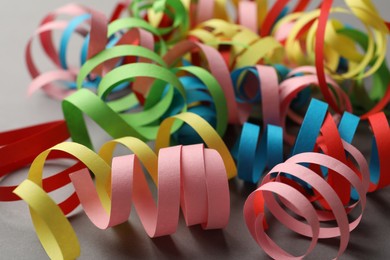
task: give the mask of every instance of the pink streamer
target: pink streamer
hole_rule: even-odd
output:
[[[205,149],[202,144],[197,145],[168,147],[160,150],[158,160],[157,203],[153,198],[139,161],[136,155],[123,156],[114,158],[112,164],[111,187],[111,207],[110,212],[106,212],[101,203],[98,194],[95,189],[93,181],[87,169],[80,170],[70,175],[73,184],[83,207],[87,215],[96,226],[103,229],[117,225],[128,220],[133,202],[147,234],[151,237],[167,235],[174,233],[178,224],[180,205],[188,227],[192,225],[201,224],[204,229],[216,229],[225,227],[228,223],[230,208],[230,202],[228,185],[225,168],[221,157],[215,150]]]
[[[369,172],[367,163],[362,154],[353,146],[343,141],[344,148],[358,164],[360,170],[358,174],[346,164],[327,155],[316,153],[303,153],[293,156],[285,162],[274,167],[264,178],[260,186],[248,198],[244,207],[244,215],[247,226],[252,236],[268,255],[276,259],[300,259],[305,257],[314,249],[318,239],[340,237],[338,257],[344,252],[348,244],[350,232],[359,224],[366,204],[366,195],[369,184]],[[266,234],[265,207],[269,210],[276,219],[289,229],[304,236],[313,238],[306,252],[300,256],[293,256],[280,247]],[[345,207],[336,193],[323,177],[302,165],[302,163],[320,165],[329,169],[343,177],[355,188],[359,195],[359,201]],[[316,209],[313,203],[297,181],[285,178],[286,173],[293,178],[297,178],[306,183],[320,194],[330,207],[330,211],[323,209]],[[307,222],[303,222],[288,214],[271,193],[277,195],[280,199],[281,203],[297,215],[303,217]],[[347,216],[359,204],[361,205],[361,214],[350,223]],[[320,223],[335,219],[337,227],[321,227]],[[289,185],[292,181],[296,185]]]

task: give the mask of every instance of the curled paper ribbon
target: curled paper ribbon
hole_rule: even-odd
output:
[[[287,34],[283,33],[286,36],[278,39],[285,43],[287,56],[292,63],[299,64],[309,64],[314,61],[314,57],[318,57],[323,50],[319,50],[313,45],[314,38],[320,39],[315,44],[326,45],[325,55],[328,72],[336,79],[347,79],[355,76],[362,77],[370,75],[377,70],[384,59],[384,55],[386,48],[386,35],[388,32],[383,20],[370,2],[371,1],[345,1],[350,10],[342,8],[335,8],[331,9],[332,0],[321,3],[321,9],[316,9],[306,13],[300,13],[288,15],[280,20],[275,26],[275,33],[279,30],[289,30]],[[348,25],[343,25],[340,20],[333,19],[327,20],[330,13],[352,14],[362,22],[367,30],[368,42],[364,56],[357,51],[356,38],[349,35],[345,35],[342,30],[349,27]],[[340,61],[340,57],[347,59],[349,65],[346,73],[336,73]],[[376,61],[369,70],[360,75],[361,70],[372,61]],[[302,48],[297,42],[302,39],[306,48]],[[292,25],[288,28],[282,28],[288,24]],[[377,50],[373,51],[375,43]],[[318,75],[321,72],[317,71]],[[321,38],[319,34],[323,35]]]
[[[356,113],[361,114],[361,119],[367,119],[367,117],[371,115],[379,112],[384,109],[388,103],[390,99],[390,94],[389,87],[390,81],[388,76],[390,73],[385,60],[378,69],[372,76],[372,85],[368,88],[366,87],[363,80],[358,80],[355,85],[352,89],[351,93],[352,95],[351,100],[353,103]],[[346,35],[354,40],[364,49],[368,49],[368,36],[359,31],[355,29],[349,28],[344,28],[339,30],[339,32]],[[366,90],[369,89],[369,92]]]
[[[215,104],[222,104],[226,101],[219,103],[218,101],[214,102],[213,98],[207,92],[207,88],[198,78],[192,77],[184,76],[186,77],[180,77],[180,80],[185,88],[187,99],[188,112],[194,113],[206,120],[213,128],[216,128],[216,121],[217,123]],[[174,140],[181,144],[190,144],[201,143],[202,141],[193,129],[187,125],[182,125],[172,136]],[[180,109],[180,106],[176,106],[174,105],[169,109],[168,114],[173,115],[177,114],[177,110]],[[220,93],[219,97],[223,97],[223,93]],[[222,91],[219,87],[218,91]],[[226,115],[226,111],[224,114]]]
[[[283,133],[281,128],[273,125],[267,125],[266,129],[263,131],[263,135],[260,139],[260,127],[254,124],[246,123],[243,126],[240,138],[236,145],[238,144],[238,149],[236,159],[237,163],[238,177],[246,182],[256,183],[260,180],[265,169],[270,168],[283,161]]]
[[[281,1],[277,1],[268,12],[265,17],[261,27],[260,35],[262,36],[269,35],[271,31],[272,28],[280,17],[283,12],[287,7],[287,4],[291,1],[289,0],[283,0]],[[302,12],[307,6],[311,1],[309,0],[300,0],[292,11],[291,13],[293,13]]]
[[[342,162],[327,155],[316,153],[303,153],[295,155],[285,162],[274,167],[264,178],[259,188],[249,195],[244,207],[244,215],[247,226],[252,236],[268,255],[276,259],[294,259],[306,257],[314,249],[318,239],[340,237],[340,244],[337,258],[343,253],[347,246],[349,238],[349,232],[356,228],[361,219],[366,202],[366,194],[369,182],[369,173],[367,164],[362,154],[356,148],[343,141],[344,149],[357,161],[359,168],[358,173]],[[310,245],[304,255],[298,257],[290,254],[280,247],[266,234],[265,207],[269,210],[276,219],[289,229],[304,236],[312,238]],[[359,200],[351,205],[347,211],[337,194],[322,176],[305,166],[307,164],[315,164],[333,171],[355,188],[359,196]],[[318,209],[314,205],[315,201],[310,201],[305,187],[300,186],[300,182],[286,182],[286,176],[291,176],[305,183],[317,191],[321,198],[328,203],[330,210],[322,208]],[[350,222],[348,219],[348,212],[360,204],[361,214]],[[337,227],[324,227],[319,224],[327,221],[335,220]],[[299,220],[284,209],[282,205],[298,216],[306,221]],[[273,194],[280,198],[280,203],[276,200]]]
[[[266,124],[272,124],[284,127],[287,116],[292,120],[298,124],[302,124],[302,118],[290,107],[295,103],[302,102],[298,108],[305,107],[305,102],[299,101],[300,94],[305,94],[304,91],[308,89],[311,92],[315,92],[315,89],[311,90],[313,86],[319,88],[319,84],[314,67],[306,66],[299,67],[289,71],[280,66],[257,65],[254,67],[245,67],[235,70],[231,73],[237,100],[242,103],[261,103],[262,121]],[[352,106],[349,97],[337,83],[329,77],[326,77],[327,83],[333,92],[332,98],[336,99],[344,111],[352,112]],[[292,143],[294,137],[286,133],[286,142]],[[310,100],[308,97],[306,100]]]
[[[84,164],[87,168],[74,172],[70,176],[76,192],[87,215],[98,228],[105,229],[127,221],[133,203],[148,235],[153,237],[171,234],[175,232],[181,206],[187,225],[201,224],[204,229],[224,228],[227,224],[230,210],[229,194],[226,171],[223,160],[215,150],[202,148],[204,145],[178,146],[161,149],[158,156],[144,143],[135,138],[127,137],[109,142],[102,146],[99,155],[85,147],[75,143],[61,143],[43,152],[36,158],[31,166],[28,179],[23,182],[14,192],[29,204],[31,216],[38,236],[48,255],[53,259],[73,259],[79,255],[80,250],[77,238],[70,224],[60,209],[42,188],[42,172],[46,158],[54,151],[59,151],[72,156]],[[157,206],[154,200],[142,170],[141,162],[157,186]],[[116,144],[122,144],[136,154],[112,158]],[[97,177],[95,186],[87,169]]]
[[[86,90],[81,90],[65,99],[63,102],[63,111],[73,140],[87,145],[92,147],[84,121],[81,113],[85,113],[101,126],[107,133],[114,137],[118,137],[130,135],[146,140],[155,140],[160,120],[163,116],[171,107],[175,93],[181,96],[182,105],[177,108],[178,112],[185,112],[187,109],[186,97],[184,88],[177,77],[171,71],[153,64],[145,64],[139,63],[124,65],[115,69],[106,75],[102,80],[98,88],[98,95],[104,99],[104,98],[111,89],[123,81],[142,76],[153,77],[158,80],[151,90],[145,103],[145,109],[137,113],[131,113],[124,111],[118,113],[92,93]],[[227,123],[226,102],[218,82],[207,72],[200,68],[186,66],[188,67],[178,68],[177,71],[189,72],[194,75],[204,83],[208,90],[215,106],[216,112],[216,131],[222,136],[226,129]],[[161,84],[164,80],[169,84],[167,89]],[[180,125],[175,125],[172,131],[176,131]],[[97,109],[101,113],[96,113]],[[105,119],[110,118],[110,122]]]
[[[363,76],[371,75],[375,71],[378,69],[385,57],[386,43],[386,34],[389,32],[386,27],[384,22],[374,8],[373,5],[364,1],[359,1],[356,3],[347,0],[346,2],[354,14],[369,27],[373,29],[378,42],[375,55],[378,57],[375,63],[365,72],[363,72]],[[323,63],[324,53],[323,49],[326,25],[326,22],[333,0],[327,0],[322,4],[318,24],[318,29],[316,33],[316,42],[315,46],[316,58],[315,62],[322,93],[333,109],[337,110],[333,101],[329,100],[330,96],[330,92],[325,83],[325,72]],[[349,73],[353,75],[353,72],[358,73],[364,70],[366,65],[365,63],[371,53],[367,51],[365,56],[355,70]],[[368,41],[372,44],[372,38]],[[361,12],[363,8],[365,12]]]
[[[279,93],[279,75],[278,70],[270,66],[258,65],[254,67],[245,67],[235,70],[231,73],[237,100],[241,103],[258,103],[261,99],[262,122],[263,120],[264,125],[270,124],[281,125],[280,118],[281,119],[279,105],[280,100]]]
[[[178,110],[175,114],[186,109],[185,103],[177,108],[177,97],[173,103],[173,96],[178,94],[185,101],[185,92],[179,80],[173,73],[185,72],[194,75],[203,84],[201,93],[206,94],[205,89],[210,93],[208,101],[212,101],[215,112],[217,134],[211,126],[201,118],[190,113],[181,114],[177,117],[188,124],[183,126],[193,128],[205,142],[218,150],[222,155],[227,166],[229,166],[228,174],[230,178],[236,175],[235,165],[225,145],[218,135],[222,136],[226,128],[227,122],[226,102],[221,88],[217,80],[205,70],[194,66],[188,66],[168,70],[164,61],[151,51],[143,47],[123,45],[104,50],[88,60],[80,70],[77,81],[79,87],[83,86],[84,78],[100,65],[110,60],[133,55],[156,62],[157,64],[138,63],[134,64],[126,64],[114,69],[106,74],[102,79],[97,90],[99,97],[87,90],[81,90],[66,98],[63,103],[64,113],[71,136],[74,140],[92,147],[86,128],[84,132],[83,125],[86,127],[82,117],[77,117],[77,110],[84,112],[92,117],[109,134],[116,138],[131,135],[135,136],[139,135],[145,139],[155,139],[160,125],[153,122],[171,116],[173,111]],[[105,103],[103,101],[112,89],[122,82],[130,79],[134,76],[139,77],[152,76],[159,80],[154,83],[149,93],[151,98],[145,100],[146,111],[136,114],[123,114],[123,118],[116,114],[131,109],[136,103],[132,94],[113,101]],[[66,170],[58,174],[58,178],[53,177],[58,183],[46,187],[50,191],[59,188],[69,183],[69,171]],[[59,205],[64,212],[70,212],[79,201],[73,199],[78,197],[74,195]],[[182,123],[172,125],[168,123],[165,131],[173,132],[183,125]],[[202,100],[193,96],[190,102],[198,102]],[[77,164],[71,169],[77,169],[81,166]],[[173,92],[172,86],[176,86],[178,90]],[[136,130],[132,129],[132,125],[126,124],[135,124]],[[162,80],[170,84],[166,87]],[[158,141],[159,144],[166,141]],[[169,140],[169,136],[164,138]],[[172,55],[171,59],[176,58]],[[124,72],[127,70],[132,73]],[[159,95],[162,99],[158,100]],[[167,134],[159,134],[163,136]]]

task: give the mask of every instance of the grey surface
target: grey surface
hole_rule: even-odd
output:
[[[241,181],[235,179],[230,183],[232,211],[227,229],[215,231],[204,231],[198,226],[186,228],[182,217],[177,232],[171,236],[154,239],[150,239],[143,229],[134,210],[128,223],[105,231],[98,230],[82,212],[71,218],[71,222],[79,238],[81,245],[81,259],[149,259],[153,258],[164,259],[255,259],[267,259],[266,255],[256,244],[247,231],[242,215],[243,203],[252,188],[244,187]],[[0,1],[0,70],[1,74],[0,117],[0,131],[2,131],[62,118],[60,103],[45,96],[41,91],[28,98],[26,92],[30,79],[24,64],[24,49],[28,38],[37,26],[40,20],[47,12],[69,1],[62,1],[38,0],[34,1]],[[389,239],[390,229],[390,189],[386,189],[369,196],[363,219],[357,229],[351,233],[351,239],[347,250],[341,259],[388,259],[390,255]],[[47,257],[34,232],[27,206],[22,202],[0,203],[0,259],[46,259]],[[294,253],[303,253],[309,241],[284,230],[280,225],[276,225],[272,234],[280,244]],[[321,241],[310,259],[329,259],[335,256],[338,248],[338,239]],[[113,5],[110,1],[94,1],[90,0],[83,3],[109,13]],[[15,184],[26,177],[26,170],[22,170],[11,178],[7,178],[1,185]],[[369,151],[367,134],[358,137],[356,144],[367,156]],[[388,14],[390,4],[385,1],[374,1],[380,8],[382,14]],[[99,141],[109,138],[96,129]],[[37,55],[43,63],[43,56]]]

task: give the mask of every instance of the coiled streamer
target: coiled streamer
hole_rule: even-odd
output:
[[[244,207],[244,215],[247,226],[252,236],[268,255],[276,259],[299,259],[305,257],[314,249],[318,239],[340,237],[340,244],[337,258],[343,253],[347,246],[351,231],[357,226],[361,219],[366,202],[366,194],[369,184],[369,173],[367,164],[362,154],[356,148],[343,141],[344,148],[360,166],[358,171],[354,168],[330,156],[318,153],[302,153],[293,156],[281,164],[276,165],[263,179],[258,189],[249,195]],[[301,256],[293,256],[277,245],[265,232],[265,211],[266,207],[278,221],[291,230],[304,236],[313,238],[305,254]],[[334,189],[319,173],[307,168],[307,164],[325,167],[347,181],[357,191],[359,200],[349,206],[345,206]],[[361,214],[350,222],[348,214],[360,204]],[[319,194],[316,200],[310,199],[311,195],[306,190],[306,184]],[[328,204],[328,209],[323,207],[319,209],[313,204],[320,199]],[[326,227],[319,225],[333,220],[336,222],[338,226]],[[286,175],[296,178],[299,182],[290,183],[285,181]],[[280,202],[275,199],[274,194],[279,198]],[[289,213],[286,208],[294,213]]]

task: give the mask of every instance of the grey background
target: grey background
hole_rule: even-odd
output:
[[[252,187],[245,187],[241,181],[233,179],[230,183],[232,211],[230,221],[226,229],[214,231],[204,231],[198,226],[187,228],[182,218],[175,234],[166,237],[151,239],[145,233],[134,210],[128,222],[117,227],[104,231],[97,229],[82,212],[70,218],[81,243],[81,259],[147,259],[151,258],[168,259],[223,259],[268,259],[266,255],[257,245],[251,237],[245,226],[242,214],[243,204]],[[49,98],[40,91],[27,98],[26,90],[30,80],[24,62],[24,48],[29,37],[36,28],[42,17],[50,11],[68,2],[64,1],[37,0],[33,1],[1,1],[0,8],[0,73],[1,77],[0,112],[0,131],[7,130],[62,118],[60,103]],[[390,188],[369,195],[363,219],[357,229],[351,233],[351,239],[347,250],[341,259],[388,259],[390,255],[389,239],[390,229]],[[27,206],[22,202],[0,203],[0,259],[46,259],[47,257],[34,232]],[[272,234],[280,244],[293,253],[303,253],[310,240],[295,235],[283,229],[280,225],[275,225]],[[338,247],[338,239],[322,240],[308,259],[329,259],[335,257]],[[79,2],[110,14],[114,1],[89,1]],[[9,185],[18,183],[26,177],[26,170],[22,170],[5,180],[0,185]],[[355,144],[369,156],[369,135],[360,135]],[[388,16],[390,9],[389,1],[373,1],[379,8],[381,13]],[[38,48],[35,48],[34,53],[43,69],[51,68]],[[100,143],[109,138],[92,125],[95,136],[95,142]],[[75,36],[71,48],[77,50],[81,40]],[[78,56],[74,52],[70,61],[76,63]],[[53,196],[59,197],[68,192],[66,189]],[[48,166],[49,170],[55,170],[57,166]],[[315,0],[314,5],[319,3]]]

